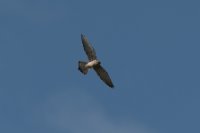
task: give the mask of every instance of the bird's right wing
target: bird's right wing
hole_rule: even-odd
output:
[[[83,35],[83,34],[81,34],[81,38],[84,49],[84,51],[85,51],[87,55],[89,60],[91,61],[96,59],[97,57],[96,58],[96,53],[94,49],[90,44],[87,38],[85,38],[87,37]]]
[[[109,87],[114,88],[114,86],[110,77],[106,71],[101,65],[98,65],[93,67],[96,72],[102,81],[104,81],[104,83],[106,83]]]

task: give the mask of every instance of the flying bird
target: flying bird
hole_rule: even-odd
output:
[[[83,73],[85,75],[86,75],[89,69],[94,69],[97,74],[103,82],[107,84],[109,87],[114,88],[114,86],[110,77],[106,70],[101,66],[101,63],[97,58],[95,50],[90,44],[87,38],[82,34],[81,33],[81,38],[84,50],[87,56],[89,61],[87,62],[83,61],[79,61],[78,63],[78,67],[79,71]]]

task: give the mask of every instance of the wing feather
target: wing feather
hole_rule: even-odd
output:
[[[87,54],[89,60],[92,61],[90,60],[94,60],[98,57],[96,57],[96,53],[94,49],[90,44],[87,38],[82,34],[81,33],[81,38],[85,53]]]
[[[107,84],[109,87],[114,88],[114,86],[111,79],[109,75],[106,71],[101,65],[98,65],[93,67],[97,74],[103,82]]]

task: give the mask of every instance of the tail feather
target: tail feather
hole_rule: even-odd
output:
[[[78,63],[79,67],[78,66],[79,71],[83,73],[84,75],[87,74],[88,70],[88,68],[84,66],[87,64],[87,63],[83,61],[79,61]]]

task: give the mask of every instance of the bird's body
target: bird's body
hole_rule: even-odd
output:
[[[78,64],[79,65],[78,69],[85,75],[87,74],[88,70],[93,68],[102,81],[104,81],[109,87],[113,88],[114,86],[111,80],[111,79],[105,69],[101,66],[101,62],[97,59],[95,50],[94,49],[89,43],[89,42],[85,36],[81,34],[82,43],[84,48],[84,50],[86,53],[88,57],[89,61],[87,62],[83,61],[79,61]]]
[[[99,61],[95,59],[96,60],[89,61],[85,66],[85,67],[90,68],[92,68],[97,65],[101,63]]]

